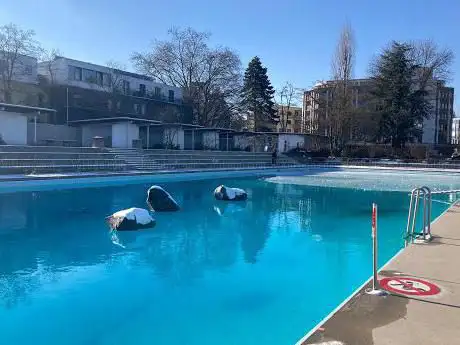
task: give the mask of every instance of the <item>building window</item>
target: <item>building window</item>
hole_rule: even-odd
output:
[[[73,94],[75,95],[72,95],[73,100],[73,104],[76,108],[77,107],[81,106],[81,97],[82,99],[81,95],[77,94]]]
[[[134,106],[134,112],[137,114],[139,114],[140,110],[139,104],[135,103]]]
[[[120,110],[121,106],[121,102],[119,101],[118,100],[116,106],[117,110]]]
[[[169,90],[168,94],[168,98],[169,102],[174,102],[174,92],[173,90]]]
[[[144,84],[140,84],[139,87],[139,91],[142,97],[143,96],[146,94],[146,85]]]
[[[105,86],[110,87],[111,85],[111,75],[106,73],[103,73],[103,86]]]
[[[69,66],[69,78],[70,80],[81,81],[82,79],[82,68],[79,67]]]
[[[155,97],[160,97],[161,93],[161,88],[159,87],[155,87],[154,89],[154,93]]]
[[[103,73],[101,72],[96,72],[96,81],[97,85],[102,86],[103,84]]]
[[[146,111],[146,104],[141,104],[141,114],[145,115]]]
[[[130,89],[130,85],[129,81],[123,80],[122,87],[123,93],[125,94],[129,94]]]
[[[107,106],[110,111],[112,110],[113,105],[112,100],[109,99],[107,102]]]
[[[44,95],[41,93],[39,93],[38,96],[38,105],[39,107],[43,107],[44,105]]]
[[[24,74],[27,75],[32,75],[33,69],[31,65],[26,65],[24,68]]]
[[[83,80],[86,82],[94,84],[99,84],[98,81],[98,74],[99,72],[93,70],[83,69],[82,68]],[[101,85],[102,83],[102,74],[101,76]]]

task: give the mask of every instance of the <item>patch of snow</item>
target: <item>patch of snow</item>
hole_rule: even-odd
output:
[[[224,187],[226,188],[227,195],[230,199],[234,199],[237,196],[242,195],[246,193],[245,191],[239,188]]]
[[[359,189],[366,190],[410,192],[413,188],[425,185],[431,188],[432,191],[446,189],[446,190],[460,188],[460,174],[433,173],[425,172],[379,171],[362,170],[364,171],[344,171],[322,172],[300,176],[279,176],[267,178],[264,180],[271,183],[301,185],[316,187],[329,187]]]
[[[44,174],[38,174],[32,173],[25,176],[32,177],[46,177],[50,178],[55,177],[64,177],[69,175],[56,173]]]
[[[150,223],[154,221],[148,210],[143,209],[139,208],[130,208],[128,209],[122,210],[117,212],[113,214],[113,217],[123,217],[130,220],[134,220],[139,224],[145,225]]]

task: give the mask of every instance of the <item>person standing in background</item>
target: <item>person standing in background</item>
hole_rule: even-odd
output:
[[[275,148],[272,153],[272,163],[274,166],[277,162],[277,149]]]

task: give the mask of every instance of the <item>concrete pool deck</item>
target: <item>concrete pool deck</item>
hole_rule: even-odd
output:
[[[325,322],[304,337],[298,344],[347,345],[394,345],[401,344],[410,345],[441,344],[450,345],[460,343],[460,202],[457,202],[432,224],[433,241],[428,244],[411,244],[405,249],[379,272],[379,280],[388,277],[405,277],[419,279],[432,283],[440,288],[440,293],[432,296],[417,296],[392,293],[385,297],[369,295],[364,292],[370,284],[361,289]],[[412,291],[410,286],[404,286]]]

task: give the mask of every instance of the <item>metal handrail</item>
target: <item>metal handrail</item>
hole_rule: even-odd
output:
[[[415,188],[411,191],[411,196],[408,215],[408,219],[406,229],[406,237],[405,235],[406,245],[407,245],[408,240],[413,240],[417,238],[421,238],[425,241],[429,241],[432,237],[431,232],[431,223],[432,195],[455,194],[460,193],[460,190],[450,190],[432,191],[426,185],[421,187]],[[418,209],[418,203],[419,205],[421,194],[423,197],[423,229],[422,233],[416,233],[415,229]]]
[[[411,191],[411,196],[409,208],[405,239],[406,245],[410,239],[412,241],[416,238],[421,238],[425,241],[429,241],[431,238],[431,211],[432,201],[431,192],[430,188],[426,186],[415,188]],[[419,205],[421,196],[423,196],[423,213],[422,217],[423,223],[423,229],[421,233],[416,233],[416,225],[418,210]]]
[[[460,189],[458,190],[447,190],[435,191],[431,192],[432,195],[447,194],[453,194],[460,193]]]

